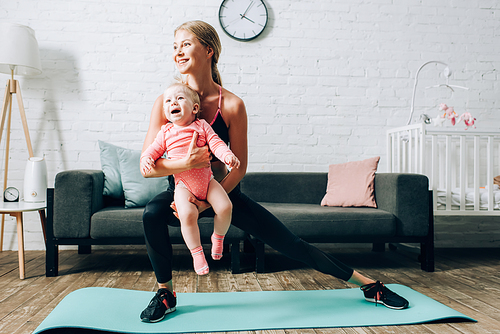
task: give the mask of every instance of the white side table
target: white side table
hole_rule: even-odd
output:
[[[16,218],[17,223],[18,245],[19,271],[20,275],[20,279],[25,279],[25,269],[24,246],[23,223],[23,212],[34,211],[38,211],[40,216],[43,234],[46,243],[45,225],[46,219],[45,210],[46,206],[46,202],[27,202],[21,201],[19,202],[0,202],[0,214],[8,214]]]

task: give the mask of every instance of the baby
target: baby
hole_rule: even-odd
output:
[[[166,152],[170,159],[179,159],[184,158],[188,151],[194,132],[198,132],[197,146],[201,147],[207,144],[212,154],[231,168],[238,168],[240,164],[239,160],[219,137],[205,120],[196,117],[200,109],[200,101],[198,93],[185,84],[181,83],[175,83],[166,89],[163,95],[163,107],[165,115],[170,122],[162,126],[153,143],[141,154],[140,167],[144,175],[150,172],[156,161]],[[198,208],[187,199],[193,195],[199,200],[203,200],[210,203],[215,213],[211,255],[214,260],[218,260],[222,258],[223,241],[231,222],[232,205],[225,190],[214,178],[210,167],[198,169],[192,169],[174,175],[175,185],[174,199],[181,224],[181,231],[186,244],[193,256],[194,268],[197,274],[204,275],[210,271],[201,244],[199,228],[197,223],[198,215]]]

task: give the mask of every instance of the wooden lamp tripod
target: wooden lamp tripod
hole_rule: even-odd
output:
[[[0,50],[0,72],[10,74],[11,78],[7,80],[1,113],[0,128],[0,142],[6,124],[6,143],[3,188],[4,192],[7,187],[11,124],[13,94],[17,94],[16,95],[30,159],[33,156],[33,150],[30,138],[26,116],[19,83],[17,80],[14,80],[14,74],[25,75],[36,75],[41,73],[41,65],[38,47],[34,31],[29,27],[17,24],[7,23],[0,23],[0,44],[2,47]],[[5,215],[2,215],[0,230],[0,253],[3,248],[3,240]]]
[[[10,142],[11,123],[13,96],[13,94],[16,94],[19,109],[27,145],[29,154],[29,157],[33,157],[33,151],[29,133],[27,121],[19,83],[17,80],[14,80],[13,69],[11,72],[11,79],[8,80],[6,85],[0,123],[0,141],[1,141],[6,120],[7,120],[6,135],[5,163],[4,167],[3,192],[7,187],[8,173]],[[4,231],[5,215],[2,215],[0,230],[0,251],[3,251],[3,239]]]

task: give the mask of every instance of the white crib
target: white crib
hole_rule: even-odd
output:
[[[455,129],[434,127],[420,123],[393,129],[387,132],[387,148],[388,172],[415,173],[428,175],[430,187],[433,191],[434,215],[500,215],[500,191],[494,183],[494,177],[500,174],[500,132],[496,131],[487,132],[476,129],[463,130],[457,129],[460,125],[456,125]]]

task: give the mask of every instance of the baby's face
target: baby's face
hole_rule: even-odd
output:
[[[193,102],[189,95],[186,91],[186,89],[181,86],[174,86],[169,88],[164,92],[163,97],[163,105],[166,118],[175,125],[180,126],[186,126],[190,124],[195,120],[195,116],[199,109],[199,105]]]

